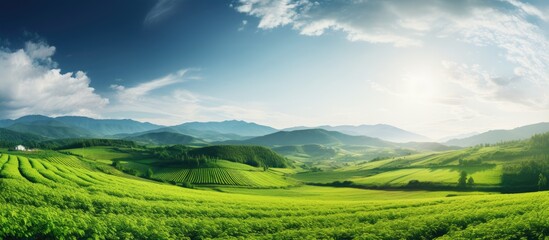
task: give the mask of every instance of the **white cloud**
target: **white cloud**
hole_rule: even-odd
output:
[[[33,59],[42,60],[52,61],[51,56],[53,56],[55,52],[56,48],[53,46],[49,46],[46,44],[42,43],[26,42],[25,46],[25,50],[28,55]]]
[[[240,12],[259,17],[261,17],[258,27],[264,29],[269,29],[277,27],[286,25],[294,21],[298,14],[298,8],[308,3],[308,1],[276,0],[278,1],[252,0],[245,1],[241,1],[241,5],[236,8]]]
[[[10,118],[18,117],[29,114],[60,115],[77,115],[96,116],[101,108],[108,104],[108,99],[99,96],[90,85],[90,80],[83,71],[62,73],[60,69],[52,67],[55,65],[51,58],[55,52],[55,47],[42,43],[27,42],[24,49],[20,49],[16,51],[0,50],[0,104],[0,115]]]

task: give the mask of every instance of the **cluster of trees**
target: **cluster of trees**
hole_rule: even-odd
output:
[[[211,146],[199,148],[193,148],[180,145],[176,145],[172,146],[154,148],[150,150],[156,157],[167,162],[176,162],[189,167],[198,167],[203,166],[221,159],[246,164],[257,167],[262,167],[266,168],[273,167],[285,167],[289,166],[289,161],[268,148],[257,146]]]
[[[541,134],[537,134],[531,137],[530,140],[530,144],[533,149],[540,150],[545,150],[549,149],[549,132],[547,133]]]
[[[32,148],[36,148],[40,142],[41,141],[45,139],[45,138],[35,135],[23,133],[16,132],[8,129],[0,128],[0,147],[11,148],[13,148],[18,145],[21,144],[25,145],[27,147]]]
[[[547,176],[549,176],[549,158],[545,157],[534,157],[534,159],[528,161],[524,161],[520,163],[512,164],[505,165],[503,171],[502,180],[502,184],[505,188],[514,189],[522,189],[528,191],[543,190],[547,189]]]
[[[219,158],[206,155],[194,155],[189,153],[193,148],[181,145],[173,145],[175,146],[159,147],[150,149],[154,156],[166,163],[176,163],[181,166],[193,168],[197,167],[206,166],[208,163],[217,161]]]
[[[477,159],[470,160],[460,159],[458,161],[459,166],[468,166],[481,165],[483,163],[481,158],[477,158]]]
[[[457,185],[460,188],[465,188],[469,187],[469,188],[473,187],[475,183],[473,177],[471,176],[468,177],[468,175],[466,171],[461,171],[460,174]]]
[[[115,139],[58,139],[54,140],[43,141],[38,144],[38,147],[44,149],[62,150],[65,149],[80,148],[98,146],[108,146],[130,148],[134,148],[139,146],[134,142],[125,140]]]
[[[191,149],[188,154],[191,156],[208,156],[213,158],[229,160],[235,162],[242,163],[257,167],[288,167],[290,164],[288,160],[270,149],[262,146],[241,146],[224,145],[220,146],[213,146]]]

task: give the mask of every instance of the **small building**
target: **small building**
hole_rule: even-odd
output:
[[[17,145],[15,148],[15,150],[20,151],[26,151],[26,148],[22,145]]]

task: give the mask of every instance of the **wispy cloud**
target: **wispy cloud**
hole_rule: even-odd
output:
[[[246,20],[242,20],[240,25],[238,29],[238,31],[243,31],[246,27],[248,23],[248,21]]]
[[[176,0],[158,0],[156,4],[153,7],[147,14],[144,20],[144,24],[147,26],[154,24],[158,22],[159,22],[173,13],[180,1]]]
[[[118,91],[118,98],[124,101],[132,101],[149,93],[154,90],[165,87],[172,84],[179,83],[185,81],[184,75],[189,71],[185,68],[174,73],[169,74],[160,78],[149,81],[138,85],[133,87],[127,87],[120,85],[111,85],[111,89],[112,88]]]

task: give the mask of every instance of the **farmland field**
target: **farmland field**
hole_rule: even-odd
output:
[[[110,175],[94,170],[72,166],[71,161],[52,160],[9,154],[0,155],[0,191],[0,238],[129,239],[220,239],[235,238],[258,239],[387,239],[470,239],[474,238],[505,239],[523,238],[530,239],[543,239],[549,235],[549,192],[504,195],[476,193],[383,191],[315,187],[307,186],[284,189],[256,189],[222,188],[217,191],[188,189],[175,186]]]

